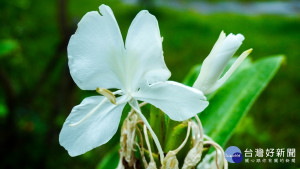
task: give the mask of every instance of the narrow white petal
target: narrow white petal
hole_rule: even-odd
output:
[[[218,39],[214,45],[211,51],[215,51],[217,48],[218,50],[218,48],[222,43],[226,37],[226,33],[225,35],[224,31],[221,31],[221,32]]]
[[[70,72],[75,83],[83,90],[96,90],[97,87],[108,88],[122,88],[120,78],[120,74],[122,67],[122,62],[124,50],[124,45],[118,25],[111,9],[107,5],[102,5],[99,7],[101,16],[98,11],[92,11],[83,16],[83,17],[79,23],[77,31],[71,38],[68,45],[68,55]]]
[[[231,34],[229,34],[223,41],[219,46],[215,53],[208,57],[211,57],[211,62],[210,60],[211,65],[210,70],[211,74],[219,75],[217,78],[216,76],[217,80],[222,73],[228,62],[238,49],[241,46],[242,42],[244,39],[243,35],[239,34],[235,35]]]
[[[241,45],[243,40],[244,40],[244,36],[240,34],[235,35],[231,34],[230,33],[227,37],[216,45],[208,56],[204,61],[202,65],[201,70],[198,77],[193,86],[198,89],[202,91],[206,94],[209,87],[210,88],[215,84],[220,77],[226,66],[228,62]],[[220,37],[225,35],[221,33]]]
[[[218,80],[212,87],[207,90],[207,93],[211,93],[213,92],[223,85],[233,73],[239,66],[244,60],[252,51],[252,49],[248,49],[250,50],[245,51],[240,55],[229,69],[223,76],[223,77]]]
[[[80,105],[75,106],[66,120],[60,133],[59,138],[60,145],[62,145],[68,152],[72,156],[76,156],[84,153],[109,141],[116,132],[118,128],[121,116],[122,111],[125,105],[125,103],[117,105],[112,104],[111,102],[107,101],[103,103],[102,102],[105,97],[99,96],[94,96],[86,98],[82,101]],[[123,96],[119,98],[118,97],[117,102],[123,102],[126,96]]]
[[[202,92],[198,90],[181,84],[176,82],[168,81],[166,82],[160,82],[150,85],[146,85],[142,86],[138,92],[133,95],[136,99],[144,101],[150,103],[159,108],[164,112],[172,119],[177,121],[181,121],[186,120],[194,116],[198,113],[203,111],[208,105],[208,102]]]
[[[128,80],[132,82],[133,89],[137,89],[142,81],[148,81],[149,84],[161,81],[166,81],[170,77],[170,73],[165,64],[163,56],[162,43],[162,37],[161,39],[158,23],[155,17],[145,10],[139,12],[131,24],[127,34],[125,46],[126,46],[126,56],[127,70]]]

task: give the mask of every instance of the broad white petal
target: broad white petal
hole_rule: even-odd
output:
[[[194,88],[189,87],[176,82],[169,81],[165,82],[160,82],[150,85],[146,85],[142,86],[138,92],[133,95],[136,99],[144,101],[150,103],[159,108],[169,116],[172,120],[181,121],[186,120],[194,116],[198,113],[203,111],[208,105],[208,102],[202,92]]]
[[[107,5],[102,5],[99,7],[101,15],[96,11],[89,12],[85,15],[78,24],[78,28],[75,34],[71,38],[68,45],[68,50],[69,66],[72,77],[76,84],[83,90],[96,90],[97,87],[106,88],[122,88],[119,75],[122,69],[122,61],[124,50],[124,45],[118,25],[111,9]]]
[[[125,46],[126,50],[126,55],[127,71],[128,79],[132,84],[133,89],[137,89],[145,80],[150,84],[161,81],[166,81],[171,75],[164,61],[162,46],[162,39],[159,28],[156,18],[147,11],[143,10],[144,11],[139,12],[131,24],[127,34]]]
[[[71,156],[75,156],[80,155],[109,141],[116,132],[118,128],[121,116],[122,111],[126,103],[115,105],[108,101],[104,102],[100,107],[99,105],[105,97],[99,96],[93,96],[87,98],[82,101],[80,105],[75,106],[66,120],[60,133],[59,138],[60,145],[62,145],[68,152]],[[125,99],[126,96],[123,96],[119,98],[118,97],[117,101],[121,101]]]

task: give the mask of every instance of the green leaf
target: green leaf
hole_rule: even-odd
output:
[[[7,107],[5,103],[4,97],[0,97],[0,118],[3,117],[5,117],[6,116],[8,112]]]
[[[119,145],[117,146],[115,146],[111,151],[106,154],[99,164],[98,163],[97,169],[101,169],[112,168],[117,168],[118,164],[120,159],[118,149],[119,151],[120,147]]]
[[[184,122],[186,123],[181,123],[175,126],[168,131],[166,137],[166,146],[165,144],[164,152],[170,152],[168,151],[173,150],[180,146],[181,142],[182,143],[186,136],[188,125],[188,123]]]
[[[221,145],[224,146],[232,134],[234,130],[242,118],[248,112],[250,108],[266,86],[268,84],[279,68],[283,60],[284,56],[274,56],[261,59],[251,64],[249,64],[242,69],[236,71],[228,81],[217,92],[210,100],[210,104],[206,110],[199,115],[205,130],[206,134],[208,135],[217,142]]]
[[[5,40],[0,40],[0,56],[6,55],[11,53],[15,51],[18,47],[19,46],[17,42],[15,40],[7,39]]]
[[[166,128],[165,121],[164,113],[159,109],[153,106],[151,106],[150,109],[150,118],[149,122],[159,141],[162,145],[162,147],[164,142],[165,132]]]
[[[183,83],[189,86],[192,86],[196,80],[198,76],[201,69],[201,65],[199,64],[200,65],[195,65],[190,71],[184,80]]]

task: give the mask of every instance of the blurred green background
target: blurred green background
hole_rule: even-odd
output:
[[[77,105],[86,95],[97,94],[93,92],[81,91],[72,80],[68,71],[66,47],[69,39],[76,29],[76,25],[84,14],[89,11],[97,10],[99,5],[103,3],[108,4],[113,10],[121,29],[124,39],[131,21],[140,9],[147,9],[157,17],[162,35],[164,39],[163,46],[166,63],[172,73],[171,80],[182,81],[193,65],[201,63],[208,54],[222,29],[227,33],[242,33],[246,38],[238,54],[249,48],[255,49],[250,58],[254,60],[262,57],[277,54],[286,54],[286,61],[277,74],[236,129],[228,144],[237,146],[243,150],[247,148],[296,148],[296,154],[300,151],[300,114],[299,110],[300,100],[300,19],[299,14],[292,16],[259,14],[255,15],[248,15],[233,13],[220,13],[202,14],[194,10],[180,10],[169,7],[156,6],[146,0],[134,5],[126,5],[117,1],[81,0],[74,1],[68,0],[44,1],[22,0],[0,0],[1,21],[0,32],[0,135],[1,150],[0,168],[21,168],[25,169],[38,168],[95,168],[105,154],[118,142],[119,133],[107,144],[78,157],[70,157],[58,141],[59,132],[65,119],[70,112],[73,106]],[[300,166],[300,162],[296,155],[296,164],[260,164],[252,165],[243,163],[239,164],[230,164],[229,168],[295,168]]]

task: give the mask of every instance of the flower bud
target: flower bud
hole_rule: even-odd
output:
[[[162,164],[162,168],[160,169],[179,169],[179,163],[176,157],[176,152],[172,151],[169,151],[165,158],[164,159]]]
[[[250,53],[252,50],[242,54],[232,66],[231,70],[232,69],[226,77],[221,81],[220,77],[229,61],[241,45],[244,39],[244,36],[240,34],[235,35],[230,33],[228,36],[222,31],[218,39],[210,53],[203,62],[200,73],[193,86],[194,87],[200,90],[205,94],[211,93],[220,87],[229,77],[233,72],[242,62]]]
[[[157,169],[156,163],[153,161],[151,161],[148,166],[147,169]]]
[[[198,141],[195,145],[188,153],[184,161],[184,163],[182,169],[192,169],[194,167],[200,162],[202,154],[203,148],[203,141]]]

